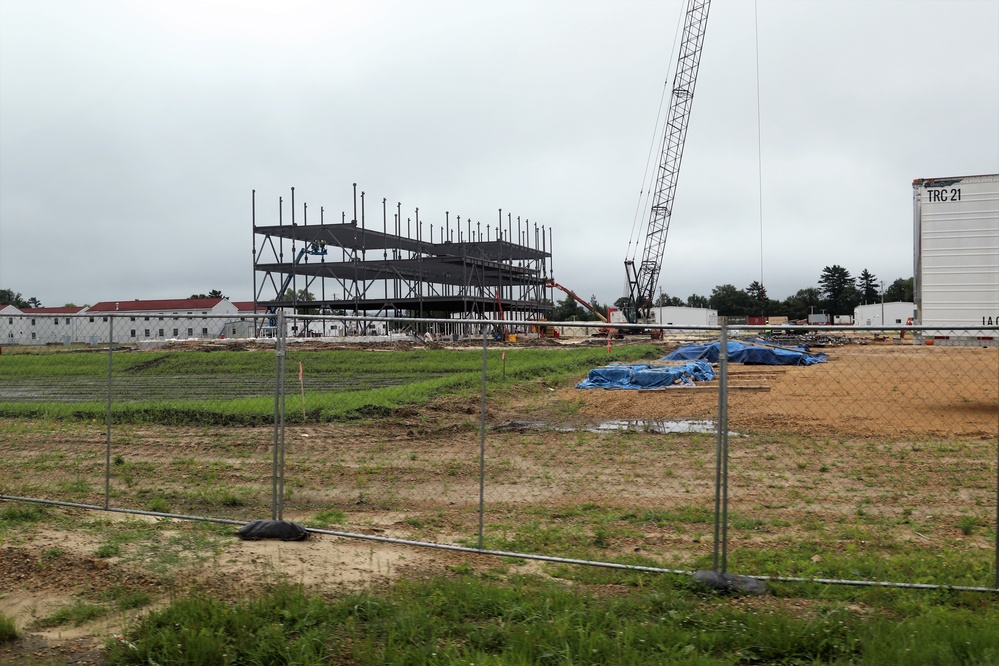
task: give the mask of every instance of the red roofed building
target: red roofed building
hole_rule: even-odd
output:
[[[101,324],[114,320],[114,338],[123,342],[138,342],[150,340],[177,339],[195,339],[216,338],[222,335],[227,324],[238,311],[235,305],[226,298],[197,298],[191,299],[128,300],[99,302],[89,308],[86,313],[91,324]]]
[[[230,324],[239,320],[237,307],[225,298],[199,298],[193,299],[129,300],[100,302],[90,307],[51,307],[19,309],[10,305],[0,307],[0,344],[104,344],[110,339],[120,343],[136,343],[155,340],[216,338],[222,336]]]
[[[53,315],[58,314],[73,315],[79,314],[87,310],[87,306],[68,306],[64,307],[50,307],[24,308],[18,311],[24,314],[46,314]]]
[[[251,315],[255,313],[258,314],[267,314],[267,308],[263,306],[255,306],[254,301],[233,301],[232,304],[236,307],[239,312]]]
[[[236,307],[225,298],[199,298],[197,299],[173,299],[118,301],[100,302],[88,308],[88,312],[140,312],[165,313],[176,314],[182,311],[188,314],[219,314],[236,313]]]

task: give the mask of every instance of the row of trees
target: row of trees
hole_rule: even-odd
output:
[[[34,297],[26,298],[20,293],[9,289],[0,289],[0,306],[5,305],[12,305],[20,309],[29,308],[39,308],[43,306],[39,299]],[[220,290],[214,289],[207,294],[192,294],[189,298],[193,299],[204,298],[226,298]],[[64,307],[75,307],[74,303],[67,303]]]
[[[220,290],[214,289],[205,294],[203,293],[197,294],[193,294],[188,297],[192,299],[222,298],[223,299],[228,298]]]
[[[773,300],[768,297],[765,287],[756,280],[743,290],[729,284],[716,286],[708,296],[693,294],[684,299],[661,293],[655,306],[680,306],[715,309],[721,316],[786,316],[791,319],[804,319],[811,313],[846,314],[852,315],[855,307],[864,303],[886,302],[911,302],[913,298],[913,278],[898,278],[887,286],[866,268],[855,279],[847,269],[839,265],[825,266],[820,275],[817,287],[804,288],[783,300]],[[592,311],[583,307],[569,295],[557,304],[550,318],[554,321],[593,321],[599,319]],[[606,315],[607,305],[599,303],[594,295],[590,297],[590,307]],[[614,306],[620,308],[626,304],[626,296],[614,301]]]
[[[36,308],[43,307],[40,301],[36,297],[25,298],[20,292],[16,292],[10,289],[0,289],[0,306],[7,305],[13,305],[19,309],[30,308]]]
[[[888,302],[911,302],[913,298],[913,278],[898,278],[887,286],[866,268],[855,278],[841,265],[824,267],[819,277],[818,286],[802,289],[782,301],[770,299],[763,285],[756,280],[743,290],[729,284],[716,286],[708,296],[693,294],[684,299],[661,293],[656,302],[655,306],[682,306],[715,309],[722,316],[786,316],[792,319],[804,319],[811,313],[852,314],[855,307],[863,303]],[[605,315],[609,306],[598,302],[595,296],[591,296],[588,310],[569,295],[556,304],[551,317],[552,321],[594,321],[599,319],[592,311],[598,311]],[[43,307],[37,297],[26,298],[10,289],[0,289],[0,304],[10,304],[20,308]],[[294,295],[298,303],[313,302],[317,298],[306,289],[299,289]],[[225,298],[221,291],[214,289],[207,294],[192,294],[189,298]],[[316,314],[320,309],[303,306],[298,309],[300,314]],[[616,300],[614,306],[620,308],[626,303],[626,297]]]

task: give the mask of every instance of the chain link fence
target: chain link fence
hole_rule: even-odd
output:
[[[622,336],[592,324],[293,316],[278,312],[251,317],[179,315],[174,319],[113,314],[3,317],[0,378],[2,498],[240,523],[267,517],[291,519],[325,533],[549,560],[647,570],[688,572],[711,569],[776,579],[997,589],[999,354],[990,329],[938,330],[860,328],[684,327]],[[730,353],[706,362],[711,378],[682,375],[667,387],[658,376],[690,362],[664,359],[669,352],[714,344]],[[652,371],[656,381],[631,387],[579,388],[600,367],[616,375]],[[756,350],[797,349],[804,360],[785,365],[732,354],[736,342]]]

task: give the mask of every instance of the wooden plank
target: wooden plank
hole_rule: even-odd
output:
[[[661,388],[637,389],[606,389],[609,390],[636,390],[640,392],[685,391],[696,393],[703,392],[717,393],[719,389],[718,384],[706,385],[687,386],[677,385]],[[733,391],[770,392],[772,388],[768,385],[729,385],[728,390]]]
[[[768,369],[754,370],[729,370],[728,372],[729,376],[749,376],[753,375],[758,376],[763,376],[784,375],[788,371],[785,369],[778,369],[766,368]]]

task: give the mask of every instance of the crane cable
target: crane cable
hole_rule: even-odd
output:
[[[652,182],[649,172],[655,148],[661,143],[660,123],[664,121],[662,111],[670,83],[668,78],[664,83],[652,139],[649,149],[642,181],[642,189],[639,194],[635,209],[626,258],[633,261],[637,254],[638,242],[644,233],[646,226],[645,221],[639,222],[642,211],[649,209],[649,197],[651,196]],[[762,147],[762,133],[759,50],[758,3],[754,0],[755,74],[756,86],[757,137],[758,169],[758,199],[760,250],[760,284],[765,286],[764,275],[765,260],[764,253],[763,172]],[[671,50],[671,63],[674,59],[672,55],[677,50],[677,42],[683,19],[682,11],[674,35],[673,46]]]
[[[669,83],[667,79],[664,83],[652,137],[649,148],[642,180],[642,187],[639,194],[634,213],[632,227],[629,237],[627,259],[634,261],[637,252],[639,239],[644,235],[645,226],[641,219],[642,211],[649,209],[649,198],[652,187],[652,179],[649,173],[650,165],[653,158],[653,152],[657,145],[661,144],[660,124],[663,120],[663,108],[666,97],[669,91]]]
[[[764,276],[764,249],[763,184],[762,137],[760,81],[759,52],[758,2],[754,0],[755,59],[756,69],[756,95],[758,158],[758,186],[759,208],[760,256],[760,285],[765,287]]]
[[[629,237],[626,259],[634,261],[636,257],[640,239],[645,235],[646,224],[642,219],[642,212],[651,209],[649,201],[655,181],[654,175],[649,175],[655,149],[662,144],[662,135],[665,131],[665,119],[663,113],[664,103],[670,91],[671,80],[675,77],[675,71],[671,71],[664,81],[658,110],[642,179],[642,187],[639,193],[633,218],[632,228]],[[681,11],[675,28],[673,44],[671,48],[669,62],[673,63],[677,60],[675,56],[679,48],[678,44],[684,21],[685,12]]]

